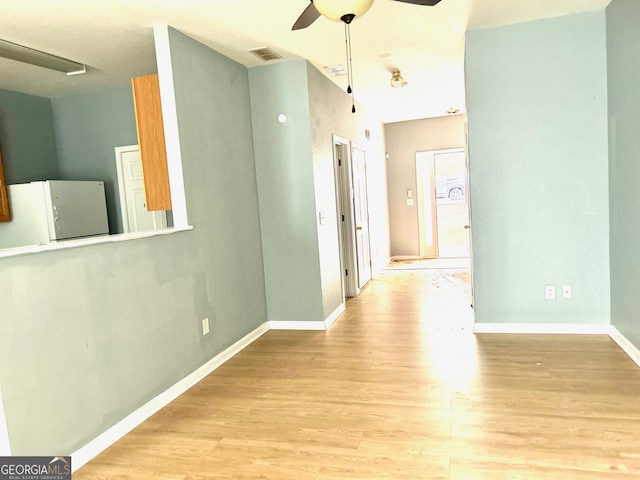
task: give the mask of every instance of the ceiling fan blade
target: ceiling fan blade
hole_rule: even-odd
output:
[[[293,25],[292,30],[297,30],[306,28],[311,25],[314,21],[318,19],[321,15],[311,1],[308,7],[307,7]]]
[[[433,6],[439,3],[442,0],[393,0],[399,2],[412,4],[426,6]]]

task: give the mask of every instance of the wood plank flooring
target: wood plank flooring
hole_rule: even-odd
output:
[[[640,479],[640,370],[608,336],[530,335],[472,335],[467,272],[436,270],[387,271],[371,283],[359,297],[348,301],[347,311],[328,332],[299,332],[271,331],[73,475],[75,480],[119,479],[156,480],[245,479],[304,480],[375,479],[529,480]]]

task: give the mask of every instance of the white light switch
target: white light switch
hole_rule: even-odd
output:
[[[319,211],[318,214],[319,224],[324,224],[326,220],[326,215],[324,211]]]
[[[414,199],[412,198],[407,198],[406,201],[407,206],[414,206]]]
[[[407,198],[412,198],[413,196],[413,192],[410,188],[408,191],[407,189]]]

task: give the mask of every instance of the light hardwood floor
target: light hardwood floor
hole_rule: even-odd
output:
[[[347,311],[328,332],[271,331],[73,475],[75,480],[115,479],[160,480],[240,479],[308,480],[371,479],[543,480],[640,478],[640,369],[606,336],[532,335],[472,335],[468,297],[468,273],[433,270],[388,271],[367,287],[360,297],[348,301]]]

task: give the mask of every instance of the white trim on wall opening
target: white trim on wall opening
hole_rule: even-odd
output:
[[[189,225],[188,220],[181,151],[180,145],[178,121],[170,43],[169,38],[169,25],[161,24],[153,27],[159,81],[160,87],[161,104],[170,184],[174,228],[185,228]]]
[[[6,418],[3,400],[1,386],[0,389],[0,456],[11,456],[10,441],[9,443],[8,428],[6,422]]]

